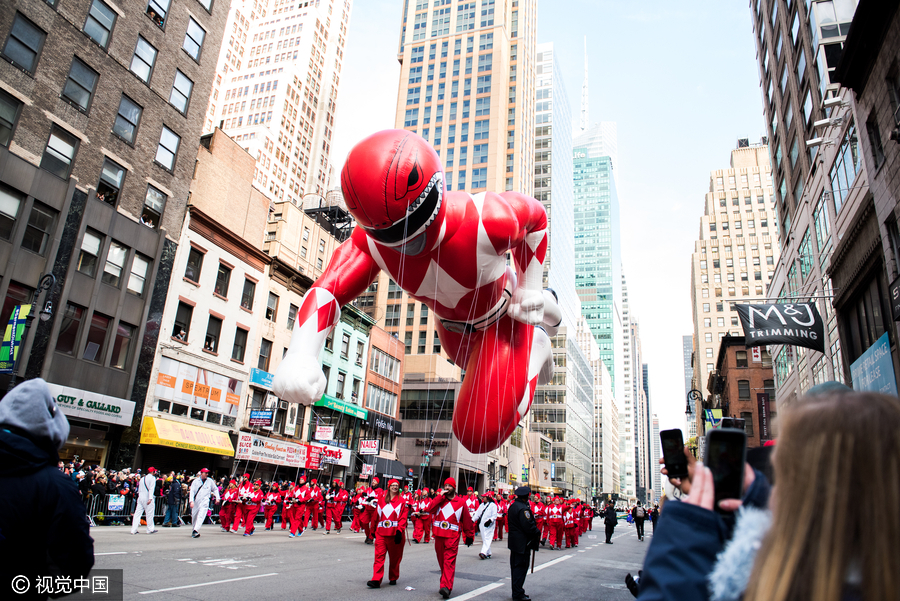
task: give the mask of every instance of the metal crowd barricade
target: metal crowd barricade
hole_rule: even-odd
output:
[[[92,496],[84,501],[87,517],[91,526],[106,525],[123,525],[130,526],[132,522],[137,500],[125,495],[120,510],[117,506],[110,510],[110,500],[120,495],[105,495],[103,496]],[[154,505],[154,522],[162,523],[169,505],[165,497],[156,497]],[[177,512],[179,521],[182,525],[186,523],[184,519],[185,514],[183,510],[187,506],[187,523],[190,523],[190,511],[189,504],[186,500]]]

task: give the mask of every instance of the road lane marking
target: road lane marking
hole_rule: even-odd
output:
[[[536,572],[550,566],[572,558],[575,555],[566,555],[540,565],[534,568],[534,572]]]
[[[180,590],[214,585],[252,579],[273,576],[277,575],[277,573],[268,573],[259,575],[249,576],[203,583],[158,589],[146,591],[140,591],[139,594],[145,595],[176,590]]]
[[[120,555],[127,554],[127,552],[106,552],[102,553],[97,553],[93,554],[96,556],[115,555]]]
[[[465,601],[476,597],[482,594],[505,585],[506,582],[500,581],[479,588],[458,597],[454,597],[455,601]]]

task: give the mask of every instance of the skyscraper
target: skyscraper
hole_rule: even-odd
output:
[[[651,457],[652,477],[653,501],[656,502],[662,497],[662,480],[660,470],[659,461],[661,457],[660,425],[658,416],[654,413],[652,416],[652,453]]]
[[[693,371],[693,335],[687,335],[683,337],[683,353],[686,407],[686,437],[690,438],[697,435],[697,425],[695,417],[695,406],[687,400],[689,393],[692,389]]]
[[[698,390],[705,391],[710,372],[714,371],[719,342],[727,333],[742,334],[737,312],[732,309],[732,303],[764,298],[779,257],[779,246],[773,234],[777,231],[775,207],[769,163],[769,148],[764,144],[749,145],[746,140],[740,140],[737,148],[731,151],[730,168],[711,171],[699,232],[692,258],[692,301],[694,326],[693,347],[694,364],[693,375]],[[763,361],[771,362],[771,357],[763,350]],[[695,416],[701,418],[700,407],[694,406]]]
[[[302,207],[304,195],[313,194],[324,197],[332,175],[331,144],[343,56],[351,9],[351,0],[317,0],[302,2],[279,0],[238,0],[232,6],[226,31],[227,41],[222,45],[217,74],[206,118],[206,128],[219,127],[258,160],[254,183],[272,200],[288,200]]]

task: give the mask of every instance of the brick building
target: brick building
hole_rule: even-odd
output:
[[[721,341],[715,371],[709,375],[708,390],[714,407],[721,409],[722,416],[743,419],[749,448],[761,447],[761,437],[765,440],[764,432],[768,432],[768,438],[774,438],[771,430],[775,414],[775,387],[771,358],[763,347],[750,348],[744,345],[745,341],[744,336],[726,336]],[[758,397],[769,394],[769,402],[764,408],[762,422],[760,416],[760,405],[765,401]]]
[[[52,317],[37,321],[27,334],[16,373],[48,380],[56,394],[76,399],[74,405],[63,407],[73,425],[70,442],[62,455],[78,454],[92,462],[126,465],[133,461],[151,365],[201,131],[228,7],[210,0],[154,0],[124,9],[102,0],[41,1],[19,0],[8,3],[0,16],[0,215],[0,295],[4,300],[0,323],[6,323],[15,305],[51,302]],[[81,398],[120,408],[114,415],[104,415],[77,407]],[[55,282],[46,293],[38,289],[43,274],[53,274]]]

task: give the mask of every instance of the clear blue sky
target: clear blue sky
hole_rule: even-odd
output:
[[[693,333],[690,309],[690,258],[712,169],[726,168],[738,137],[758,141],[765,131],[749,5],[745,2],[702,1],[540,0],[538,6],[538,42],[554,42],[577,127],[583,75],[583,39],[587,35],[591,121],[617,121],[623,261],[633,315],[640,320],[644,361],[649,364],[652,409],[660,416],[661,428],[683,427],[685,402],[682,357],[682,336]],[[336,176],[350,147],[363,136],[393,126],[399,82],[398,47],[403,0],[355,0],[351,17],[335,129]]]

